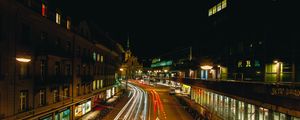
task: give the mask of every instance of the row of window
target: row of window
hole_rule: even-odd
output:
[[[20,111],[25,111],[29,109],[29,95],[28,90],[23,90],[21,91],[20,92]],[[63,95],[61,96],[59,95],[59,91],[60,90],[56,89],[52,91],[53,99],[53,103],[59,102],[61,97],[63,99],[68,99],[70,96],[69,92],[69,88],[67,87],[63,89]],[[39,96],[39,101],[38,105],[41,106],[43,106],[47,104],[47,98],[46,91],[45,89],[41,89],[38,94]]]
[[[216,113],[219,116],[226,120],[288,120],[289,117],[294,120],[300,120],[300,118],[293,117],[285,114],[274,111],[261,107],[256,106],[245,102],[241,101],[225,96],[221,95],[202,89],[193,89],[191,93],[191,97],[194,101],[202,106],[204,106],[209,109],[212,113]]]
[[[47,3],[46,4],[44,0],[43,0],[41,4],[41,14],[43,17],[47,17],[48,10]],[[60,25],[61,23],[61,14],[60,10],[56,10],[55,17],[55,22]],[[67,18],[66,25],[67,30],[70,30],[71,28],[71,23],[70,19]]]
[[[103,55],[98,54],[100,53],[93,52],[93,60],[99,62],[103,63],[104,59]]]
[[[210,16],[214,14],[215,14],[223,9],[225,9],[227,6],[227,0],[224,0],[222,1],[216,5],[210,8],[208,12],[208,16]]]
[[[260,67],[261,66],[259,61],[257,60],[252,61],[255,62],[251,64],[251,60],[241,61],[242,60],[238,61],[238,65],[237,63],[238,68],[245,67],[252,67],[253,64],[254,66],[255,67]]]
[[[93,83],[93,90],[99,89],[103,88],[103,80],[94,80]]]

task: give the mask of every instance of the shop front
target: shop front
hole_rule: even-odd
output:
[[[112,96],[115,95],[115,87],[113,87],[112,90]]]
[[[112,91],[111,93],[112,90],[111,89],[107,89],[106,92],[106,99],[108,99],[112,97]]]
[[[75,113],[74,111],[75,118],[80,117],[91,111],[91,100],[88,100],[88,101],[81,103],[75,106]]]
[[[98,104],[102,104],[100,103],[106,100],[105,99],[106,91],[102,91],[104,92],[101,92],[93,97],[93,106],[92,104],[93,107]]]
[[[38,119],[41,120],[71,120],[71,112],[69,108],[59,111],[54,112],[46,115]]]
[[[200,113],[204,116],[218,116],[224,119],[225,120],[300,120],[300,118],[292,116],[287,114],[272,110],[256,105],[235,99],[224,95],[213,92],[212,91],[200,88],[193,88],[191,91],[191,99],[195,101],[198,105],[204,106],[200,109]]]
[[[53,120],[53,115],[51,114],[49,114],[43,117],[39,118],[39,120]]]
[[[190,95],[191,87],[191,86],[184,84],[182,86],[182,94]]]
[[[69,113],[71,113],[69,108],[67,109],[66,109],[62,111],[56,113],[55,116],[55,120],[70,120],[71,114]]]

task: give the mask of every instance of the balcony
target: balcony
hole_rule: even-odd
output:
[[[73,76],[67,75],[51,75],[47,76],[36,76],[35,79],[35,84],[36,84],[35,86],[45,87],[48,86],[65,85],[69,85],[71,81],[72,77]]]
[[[94,81],[94,76],[90,75],[82,75],[81,78],[81,82],[85,84],[86,83],[92,83],[93,79]]]

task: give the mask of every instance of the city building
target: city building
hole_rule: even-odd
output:
[[[213,45],[223,51],[215,54],[220,57],[220,63],[228,68],[228,78],[230,79],[248,81],[284,82],[298,82],[299,66],[296,62],[299,58],[299,49],[297,49],[296,42],[300,37],[296,35],[300,31],[296,29],[299,24],[295,19],[289,18],[297,13],[293,9],[293,2],[278,0],[270,0],[260,1],[258,0],[248,1],[216,0],[208,1],[208,6],[207,15],[209,23],[208,36],[213,41],[218,41],[221,42]]]
[[[60,9],[52,6],[51,1],[43,0],[0,0],[0,46],[2,49],[0,53],[0,85],[1,89],[0,94],[0,119],[14,120],[17,119],[66,120],[79,118],[90,111],[100,101],[105,101],[111,97],[121,89],[115,85],[122,59],[122,47],[98,28],[91,22],[83,21],[76,27],[72,22],[70,17],[64,15]]]
[[[296,34],[300,33],[296,28],[300,25],[297,21],[288,17],[296,15],[291,1],[272,0],[262,1],[257,0],[249,1],[214,0],[208,2],[207,16],[209,23],[208,35],[211,41],[218,41],[221,43],[215,43],[213,48],[217,48],[216,53],[206,57],[199,57],[199,63],[194,65],[199,67],[196,78],[190,77],[176,78],[170,79],[185,85],[186,90],[192,100],[199,104],[201,108],[198,112],[204,117],[214,120],[286,120],[300,120],[299,91],[300,91],[299,80],[299,66],[297,62],[299,58],[299,50],[295,44],[299,38]]]

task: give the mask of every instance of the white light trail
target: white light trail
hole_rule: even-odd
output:
[[[128,86],[132,88],[132,91],[130,92],[132,95],[130,99],[114,119],[115,120],[117,120],[121,118],[121,116],[123,116],[122,120],[130,120],[134,119],[135,120],[140,119],[137,117],[141,116],[142,120],[146,120],[147,116],[146,118],[148,108],[147,101],[148,101],[147,92],[146,92],[142,89],[131,84],[128,84]]]

